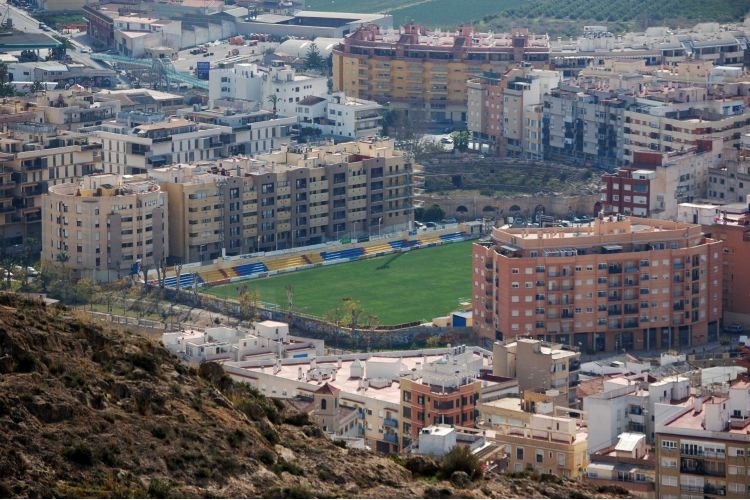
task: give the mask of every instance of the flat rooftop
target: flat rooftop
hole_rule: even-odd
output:
[[[279,370],[274,376],[285,379],[298,382],[298,390],[309,391],[328,383],[344,393],[378,399],[384,402],[393,404],[396,410],[400,403],[400,389],[398,378],[384,387],[375,387],[371,385],[364,390],[361,386],[361,379],[350,377],[353,363],[362,363],[364,378],[372,382],[367,372],[367,363],[371,362],[401,364],[397,372],[407,374],[432,362],[443,359],[443,354],[415,355],[399,356],[397,352],[386,355],[372,354],[360,354],[348,359],[342,358],[341,365],[338,369],[335,378],[328,378],[321,380],[311,380],[307,382],[299,378],[300,368],[303,374],[314,368],[321,369],[336,369],[339,365],[339,359],[334,356],[327,356],[314,359],[296,360],[287,358],[283,360]],[[274,364],[271,360],[261,361],[251,361],[230,362],[225,365],[246,370],[248,378],[254,378],[253,372],[271,373]],[[474,358],[483,360],[483,368],[492,368],[488,357],[473,353]],[[341,394],[342,399],[348,399],[346,394]],[[234,370],[231,375],[238,375]],[[421,377],[416,380],[421,381]]]

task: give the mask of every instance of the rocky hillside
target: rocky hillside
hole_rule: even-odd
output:
[[[414,479],[411,472],[395,460],[368,452],[343,449],[321,435],[321,430],[280,401],[266,399],[245,385],[233,383],[216,364],[203,364],[199,370],[187,367],[150,339],[97,326],[73,311],[26,301],[9,294],[0,296],[0,468],[0,497],[236,497],[353,497],[376,498],[437,497],[558,497],[612,497],[618,494],[550,478],[545,483],[527,478],[488,477],[465,484],[463,489],[448,481]]]

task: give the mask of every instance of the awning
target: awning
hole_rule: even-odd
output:
[[[512,252],[517,252],[521,250],[521,248],[517,246],[510,244],[505,244],[500,247],[500,249],[505,251]]]
[[[616,244],[605,244],[607,245],[602,245],[602,248],[607,251],[620,251],[623,249],[622,245]]]

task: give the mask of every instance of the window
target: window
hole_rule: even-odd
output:
[[[517,447],[516,450],[516,459],[519,460],[523,460],[524,458],[524,448],[522,447]]]
[[[544,459],[543,452],[543,451],[539,449],[537,449],[535,455],[536,459],[536,463],[543,463],[543,457]]]
[[[661,484],[664,486],[672,486],[676,487],[678,485],[677,478],[676,476],[661,475]]]
[[[667,449],[676,449],[677,447],[677,443],[676,441],[666,440],[662,440],[661,444],[662,448]]]

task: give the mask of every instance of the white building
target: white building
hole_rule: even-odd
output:
[[[322,136],[331,136],[350,139],[357,139],[380,135],[381,129],[381,106],[375,102],[361,99],[349,98],[342,92],[336,92],[331,94],[327,94],[323,97],[313,96],[306,97],[297,104],[295,113],[300,119],[300,127],[311,127],[320,130]]]
[[[418,449],[420,455],[432,455],[437,457],[441,457],[451,451],[456,445],[457,441],[456,436],[457,436],[456,429],[451,426],[443,425],[427,426],[420,431]]]
[[[328,77],[299,75],[290,66],[278,65],[269,68],[261,67],[253,63],[236,64],[233,68],[212,70],[209,75],[209,102],[224,99],[236,99],[255,102],[259,108],[274,111],[276,115],[289,116],[295,116],[297,103],[308,96],[324,96],[328,91]]]
[[[166,348],[189,362],[200,362],[220,360],[229,361],[249,361],[275,363],[281,358],[309,359],[323,354],[323,341],[290,336],[288,325],[284,323],[268,320],[254,324],[254,329],[238,328],[223,326],[209,328],[204,331],[188,330],[165,332],[162,336],[162,342]],[[277,374],[276,366],[271,369]]]
[[[654,415],[656,403],[679,401],[689,398],[690,390],[690,380],[686,377],[677,375],[649,384],[632,378],[618,377],[604,381],[604,387],[601,393],[585,397],[583,401],[583,408],[586,413],[589,433],[589,452],[592,453],[614,445],[617,441],[619,435],[625,432],[636,432],[646,434],[648,442],[652,442],[654,427],[650,417]]]

